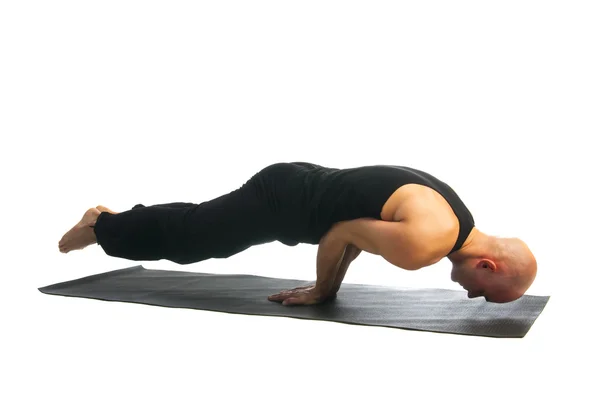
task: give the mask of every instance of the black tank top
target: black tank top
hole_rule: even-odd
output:
[[[368,217],[381,220],[380,214],[384,204],[399,187],[411,183],[423,185],[432,188],[444,197],[451,207],[459,220],[459,234],[456,242],[449,254],[460,249],[474,226],[474,220],[470,212],[454,190],[447,184],[425,172],[408,167],[389,165],[377,165],[343,169],[326,167],[306,162],[287,163],[293,172],[285,173],[286,181],[278,187],[278,199],[282,201],[280,208],[285,219],[293,218],[293,222],[285,223],[288,227],[280,241],[287,245],[295,245],[300,242],[318,244],[322,236],[337,222],[359,218]]]

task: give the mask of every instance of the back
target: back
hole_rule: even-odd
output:
[[[473,217],[463,202],[450,186],[429,174],[409,167],[390,165],[377,165],[343,169],[325,167],[310,163],[297,162],[289,164],[294,170],[280,190],[278,197],[282,202],[280,208],[285,221],[284,226],[285,244],[309,243],[318,244],[320,239],[336,222],[366,217],[381,220],[381,212],[385,203],[396,190],[406,184],[418,184],[432,188],[445,198],[459,219],[460,225],[459,236],[453,251],[459,249],[474,225]]]

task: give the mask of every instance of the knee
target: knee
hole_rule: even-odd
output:
[[[269,166],[264,168],[254,175],[254,179],[258,179],[264,183],[268,184],[273,183],[280,181],[285,181],[298,172],[301,168],[300,166],[289,163],[274,163]]]
[[[170,258],[169,260],[179,265],[187,265],[196,262],[188,258],[178,257],[172,257],[174,258]]]

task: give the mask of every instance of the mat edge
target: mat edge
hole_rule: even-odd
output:
[[[38,288],[39,292],[48,294],[43,290],[52,288],[55,289],[67,286],[73,283],[91,281],[102,277],[137,271],[147,271],[151,272],[156,271],[161,272],[165,271],[170,272],[187,273],[199,276],[222,276],[245,277],[253,277],[280,280],[290,280],[297,281],[301,284],[307,284],[314,283],[314,280],[308,280],[272,277],[252,274],[228,273],[210,273],[189,271],[167,270],[163,269],[147,268],[140,264],[135,266],[118,269],[97,274],[90,275],[80,278],[57,283]],[[342,285],[363,287],[389,289],[412,290],[444,291],[461,292],[462,290],[445,288],[418,288],[389,285],[363,284],[358,283],[343,283]],[[549,301],[551,295],[535,295],[525,294],[524,297],[533,297],[545,299]]]
[[[143,270],[146,269],[141,265],[135,266],[113,270],[97,274],[90,275],[83,277],[75,279],[57,283],[38,288],[39,291],[43,293],[48,294],[45,290],[54,289],[58,289],[69,286],[76,283],[83,283],[95,280],[106,276],[122,274]]]

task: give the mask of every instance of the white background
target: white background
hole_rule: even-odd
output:
[[[2,236],[2,364],[0,395],[7,397],[269,396],[456,396],[517,397],[546,395],[597,396],[597,306],[598,145],[591,142],[599,132],[599,11],[594,1],[413,2],[345,1],[102,1],[19,1],[0,2],[0,97]],[[233,190],[262,167],[278,161],[308,161],[338,168],[380,163],[406,165],[432,172],[455,188],[473,212],[478,228],[493,235],[518,236],[527,241],[539,260],[539,274],[529,293],[553,296],[525,339],[494,339],[276,318],[243,316],[51,296],[38,293],[37,287],[140,263],[108,257],[98,246],[64,255],[57,251],[57,242],[88,208],[101,204],[123,212],[138,203],[201,202]],[[147,268],[224,273],[242,273],[309,280],[314,278],[316,246],[302,245],[292,248],[275,243],[252,248],[232,258],[182,266],[165,261],[141,263]],[[377,257],[364,253],[348,271],[347,282],[424,287],[461,288],[450,281],[448,261],[418,272],[400,271]]]

